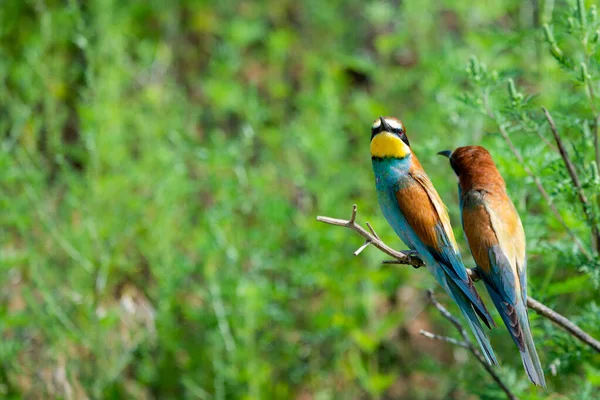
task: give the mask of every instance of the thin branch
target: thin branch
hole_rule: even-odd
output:
[[[515,146],[502,123],[499,122],[490,107],[487,93],[484,93],[483,98],[484,106],[487,114],[497,125],[501,135],[507,143],[511,151],[525,171],[533,180],[538,190],[557,219],[566,231],[573,239],[583,254],[590,260],[593,259],[591,255],[577,236],[569,227],[545,189],[540,179],[530,168],[525,161],[520,153]]]
[[[449,320],[454,325],[461,335],[465,344],[467,345],[467,348],[477,359],[498,385],[505,393],[508,399],[513,400],[517,400],[517,398],[500,378],[494,370],[488,363],[480,352],[473,344],[463,326],[456,317],[455,317],[440,303],[436,299],[432,290],[428,290],[428,296],[431,302],[445,318]]]
[[[591,79],[590,80],[586,75],[585,79],[586,83],[586,87],[591,110],[594,116],[595,122],[594,146],[595,148],[595,160],[598,168],[600,171],[600,133],[599,129],[600,121],[600,115],[597,111],[595,104],[596,103],[596,99]],[[585,74],[587,75],[587,64],[582,63],[582,67]],[[589,64],[589,57],[585,57],[587,58]]]
[[[557,145],[555,145],[543,136],[542,132],[540,127],[539,126],[537,130],[536,128],[536,133],[538,137],[542,140],[547,147],[554,151],[556,151],[558,150],[556,146]]]
[[[371,244],[371,241],[367,240],[366,242],[353,253],[356,257],[357,256],[367,247]]]
[[[376,232],[375,233],[374,229],[369,222],[366,222],[366,224],[370,231],[373,235],[375,237],[378,239],[380,239]]]
[[[380,239],[376,237],[355,222],[356,216],[356,206],[353,206],[353,213],[354,221],[337,219],[318,215],[317,220],[332,225],[346,227],[357,232],[373,245],[386,254],[394,258],[394,260],[384,260],[383,264],[392,264],[409,265],[418,268],[425,266],[423,262],[415,251],[397,251],[389,247]],[[549,308],[538,301],[528,296],[527,301],[527,306],[554,323],[596,351],[600,353],[600,341],[592,337],[567,318]],[[475,268],[466,270],[473,281],[480,281],[479,269]]]
[[[333,225],[349,228],[357,232],[367,240],[374,246],[403,264],[410,265],[417,268],[425,265],[423,262],[418,256],[412,255],[415,253],[409,252],[403,252],[397,251],[389,247],[380,239],[366,230],[355,222],[357,209],[357,205],[353,205],[352,215],[350,220],[344,220],[321,216],[316,217],[318,221]]]
[[[430,339],[442,341],[450,343],[454,345],[468,349],[469,349],[469,345],[466,343],[450,337],[440,335],[423,330],[420,330],[420,334]]]
[[[554,121],[548,110],[544,107],[541,107],[549,124],[559,150],[560,154],[563,159],[566,168],[570,176],[583,208],[584,213],[592,229],[592,233],[595,239],[596,246],[600,246],[600,232],[596,223],[596,218],[593,210],[584,191],[580,180],[576,170],[569,156],[562,140],[559,134]]]
[[[462,336],[466,343],[469,343],[470,341],[468,334],[458,319],[455,317],[437,301],[433,292],[430,288],[427,292],[430,301],[438,310],[442,315],[452,323]]]
[[[590,58],[589,53],[586,53],[586,61],[581,63],[582,73],[585,83],[586,92],[594,120],[594,142],[595,158],[596,168],[600,171],[600,115],[596,107],[596,98],[591,77],[588,74],[588,70],[587,66],[590,64]],[[596,241],[595,246],[597,252],[600,252],[600,242]],[[599,208],[600,206],[600,196],[598,196],[597,201]]]
[[[397,259],[393,259],[395,260],[386,260],[382,261],[382,264],[387,265],[406,265],[405,263]],[[419,257],[417,252],[412,250],[404,250],[403,253],[406,254],[410,255],[414,257]],[[424,265],[425,264],[417,266],[413,266],[414,269],[426,266]]]
[[[534,310],[539,314],[550,320],[563,329],[600,353],[600,342],[588,334],[564,316],[558,313],[536,300],[529,297],[527,299],[527,305],[529,308]]]
[[[358,205],[354,204],[352,210],[352,212],[350,220],[347,222],[350,224],[355,224],[355,221],[357,213],[357,206]]]

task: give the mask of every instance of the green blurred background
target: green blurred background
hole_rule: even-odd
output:
[[[575,72],[552,57],[541,24],[549,22],[564,52],[587,64],[593,86],[598,64],[594,48],[580,46],[576,3],[554,0],[475,2],[466,0],[375,1],[307,0],[223,1],[5,0],[0,5],[0,294],[0,396],[6,398],[267,399],[503,399],[503,393],[466,350],[419,336],[419,328],[455,337],[454,328],[427,304],[426,288],[436,288],[439,299],[453,312],[457,311],[424,269],[381,266],[384,255],[372,248],[351,256],[363,240],[351,231],[317,223],[317,214],[348,219],[352,204],[358,204],[358,222],[370,221],[383,239],[394,248],[404,248],[383,219],[377,204],[368,148],[371,122],[381,114],[402,117],[413,147],[449,209],[456,229],[459,225],[455,175],[436,151],[468,144],[488,146],[503,173],[528,235],[530,294],[569,317],[594,336],[600,337],[599,270],[597,259],[584,260],[498,132],[498,124],[482,112],[480,93],[490,93],[491,106],[532,169],[540,176],[568,224],[591,250],[589,231],[556,151],[541,139],[553,140],[538,111],[541,104],[552,110],[577,159],[591,200],[597,201],[598,186],[590,130],[593,106]],[[501,364],[499,375],[521,399],[594,399],[600,392],[600,357],[533,312],[529,315],[549,386],[546,392],[529,385],[513,342],[502,326],[489,334]],[[518,102],[506,91],[506,78],[513,78],[526,99]],[[461,232],[455,230],[468,267],[474,266]],[[588,0],[589,46],[597,26]],[[475,61],[466,69],[472,54],[487,65],[487,70]]]

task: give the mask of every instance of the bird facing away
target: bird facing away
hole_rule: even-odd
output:
[[[445,206],[411,148],[402,121],[392,117],[381,117],[373,123],[370,148],[379,204],[386,219],[396,233],[406,245],[419,253],[429,271],[457,304],[473,332],[488,363],[493,365],[498,364],[494,353],[477,316],[489,327],[495,324],[475,288],[463,264],[453,233]]]
[[[535,348],[531,332],[526,304],[527,292],[525,237],[523,226],[514,205],[507,194],[505,182],[496,167],[489,152],[485,148],[478,146],[458,147],[454,152],[446,151],[437,153],[449,157],[451,166],[459,179],[459,198],[463,228],[473,257],[478,267],[488,292],[510,334],[518,347],[524,367],[529,378],[534,384],[545,387],[545,380],[542,367]]]

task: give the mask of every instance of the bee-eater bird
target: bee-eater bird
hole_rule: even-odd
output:
[[[459,183],[458,187],[462,224],[472,255],[478,267],[483,281],[502,319],[520,352],[524,367],[529,378],[534,384],[545,387],[545,380],[542,367],[535,348],[529,323],[526,303],[527,295],[526,256],[525,234],[521,221],[514,205],[507,194],[505,182],[496,167],[489,152],[485,148],[478,146],[460,147],[453,151],[444,151],[437,153],[449,157],[451,166],[458,177]]]
[[[489,364],[498,364],[494,353],[477,316],[490,328],[494,323],[465,268],[458,250],[445,206],[411,148],[402,121],[392,117],[381,117],[372,124],[370,148],[379,204],[386,219],[403,242],[413,250],[417,251],[429,271],[457,304],[473,332]]]

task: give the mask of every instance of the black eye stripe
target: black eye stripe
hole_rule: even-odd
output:
[[[403,131],[399,134],[398,135],[403,142],[410,147],[410,144],[408,139],[405,133]]]
[[[404,130],[396,128],[392,128],[386,131],[397,135],[400,136],[404,135]],[[383,132],[387,130],[385,129],[380,126],[379,127],[373,128],[371,130],[373,134]]]

